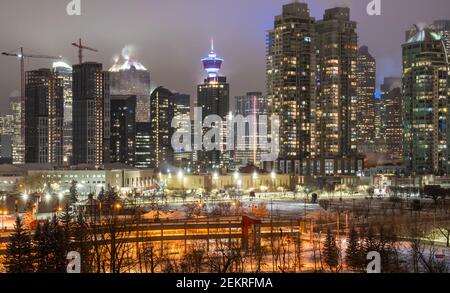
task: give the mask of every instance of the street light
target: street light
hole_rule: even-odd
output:
[[[183,192],[185,188],[184,184],[185,178],[184,174],[182,170],[180,170],[177,175],[178,180],[181,181],[182,188]]]
[[[7,212],[5,209],[4,211],[0,211],[0,213],[2,217],[2,227],[1,227],[3,231],[4,227],[4,218],[7,214]]]
[[[307,186],[305,189],[305,194],[304,209],[304,217],[306,220],[306,212],[307,202],[309,195],[310,190]]]

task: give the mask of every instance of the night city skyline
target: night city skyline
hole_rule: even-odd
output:
[[[0,0],[0,276],[11,274],[44,274],[145,274],[146,290],[162,289],[267,288],[289,292],[305,287],[301,274],[319,273],[320,281],[314,280],[314,292],[322,286],[363,292],[368,282],[341,281],[339,286],[327,281],[327,274],[450,274],[450,0],[40,0]],[[404,291],[415,282],[396,281]],[[445,284],[449,277],[438,282],[422,282],[430,289],[430,283]],[[154,274],[171,274],[174,278],[160,277],[155,281]],[[132,289],[137,282],[124,283]],[[388,287],[384,281],[375,285]]]
[[[207,55],[211,38],[215,40],[217,53],[225,59],[222,71],[229,81],[232,98],[250,91],[266,91],[265,63],[266,35],[272,24],[274,15],[279,14],[281,5],[292,1],[254,0],[236,1],[161,1],[157,0],[147,1],[134,0],[125,2],[96,0],[82,2],[82,16],[68,16],[65,12],[66,1],[45,0],[38,3],[19,0],[3,2],[0,14],[0,26],[10,28],[0,31],[1,51],[16,52],[19,45],[30,49],[28,53],[59,55],[70,65],[76,63],[77,51],[69,45],[81,37],[90,45],[98,49],[98,53],[86,52],[86,60],[102,63],[106,69],[112,66],[124,47],[130,47],[133,58],[149,69],[152,80],[152,89],[162,85],[174,91],[190,94],[195,99],[195,85],[203,80],[203,72],[200,59]],[[357,22],[358,46],[367,45],[377,61],[377,85],[381,84],[385,76],[401,76],[401,45],[404,41],[404,35],[413,23],[431,23],[435,20],[446,18],[450,9],[445,0],[422,1],[416,0],[405,2],[400,0],[382,1],[382,16],[368,16],[366,12],[367,1],[331,0],[306,1],[315,20],[321,19],[325,9],[340,5],[351,5],[351,19]],[[19,90],[19,62],[9,58],[2,58],[0,72],[3,77],[0,81],[0,90],[2,113],[6,108],[10,94]],[[46,60],[26,60],[26,70],[50,67],[50,63]],[[406,12],[398,20],[397,13],[402,10]],[[39,26],[29,19],[38,20]],[[22,22],[22,26],[10,25]]]

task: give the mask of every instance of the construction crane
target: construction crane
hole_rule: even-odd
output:
[[[22,113],[24,113],[25,93],[25,58],[50,59],[56,60],[60,60],[63,58],[60,56],[54,56],[40,55],[24,54],[24,50],[21,46],[18,53],[13,53],[3,52],[2,55],[10,57],[15,57],[19,59],[20,59],[20,63],[21,85],[21,91],[20,89],[21,97],[22,109]],[[21,134],[23,137],[24,133],[24,115],[22,115],[21,120],[22,120],[21,130]]]
[[[24,50],[21,46],[18,53],[13,53],[3,52],[2,55],[12,57],[16,57],[20,59],[20,64],[21,84],[21,98],[23,99],[25,95],[25,58],[30,58],[47,59],[60,60],[63,58],[60,56],[55,57],[57,56],[38,55],[24,54]]]
[[[83,62],[83,50],[89,50],[94,52],[98,52],[98,50],[93,48],[88,47],[82,44],[82,42],[81,37],[78,42],[79,43],[72,43],[72,46],[74,46],[78,48],[78,52],[79,64],[82,64]]]

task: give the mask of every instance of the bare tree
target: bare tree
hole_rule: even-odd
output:
[[[208,254],[207,259],[207,265],[209,272],[216,273],[224,273],[233,272],[233,265],[238,261],[240,261],[241,255],[240,248],[238,244],[234,241],[226,239],[219,239],[215,241],[215,248],[212,252]]]
[[[141,253],[143,261],[143,269],[145,273],[152,273],[152,274],[156,273],[157,266],[158,267],[161,263],[161,258],[156,252],[156,250],[153,244],[154,243],[147,243],[140,246],[142,247],[142,251]]]
[[[180,263],[180,268],[181,272],[186,273],[202,273],[206,264],[206,250],[201,246],[193,245],[195,246],[190,247],[188,251],[181,260]]]
[[[442,225],[439,225],[437,228],[438,230],[442,235],[445,238],[446,242],[446,247],[450,247],[450,226],[448,222]]]
[[[97,273],[123,273],[131,270],[134,266],[134,248],[129,239],[133,237],[132,233],[133,219],[130,217],[123,217],[119,219],[118,215],[113,212],[103,218],[102,224],[94,224],[90,226],[90,239],[92,239],[93,255]]]

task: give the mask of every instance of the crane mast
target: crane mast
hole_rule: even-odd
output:
[[[72,47],[73,46],[78,48],[78,56],[79,64],[82,64],[83,62],[83,50],[87,50],[95,52],[98,52],[98,50],[84,45],[82,44],[82,40],[81,37],[78,41],[78,43],[72,43]]]

